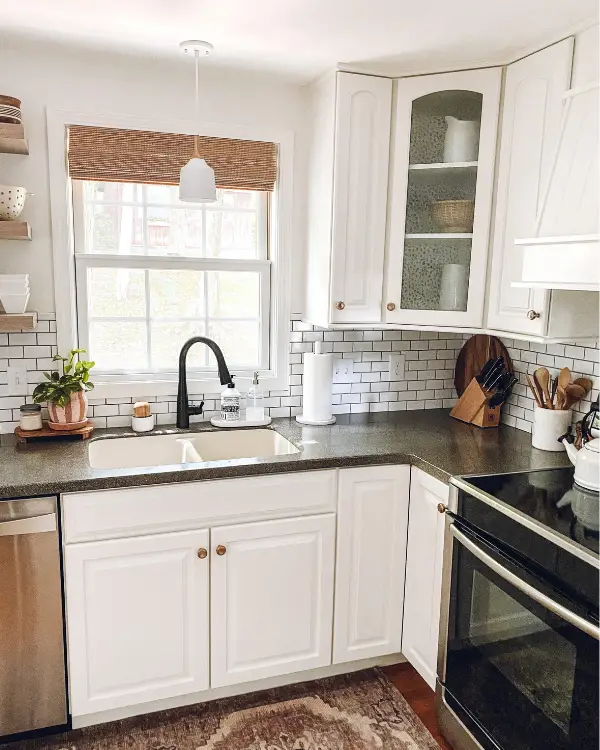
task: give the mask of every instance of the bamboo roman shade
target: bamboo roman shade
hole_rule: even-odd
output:
[[[179,134],[85,126],[70,126],[68,133],[68,157],[69,173],[72,179],[85,180],[178,185],[180,168],[188,162],[194,152],[194,136]],[[277,145],[269,142],[198,136],[199,153],[214,170],[217,188],[273,191],[277,175]]]

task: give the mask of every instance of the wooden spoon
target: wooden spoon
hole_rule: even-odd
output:
[[[574,382],[575,385],[579,385],[583,387],[587,393],[592,389],[593,385],[592,380],[586,377],[578,377]]]
[[[538,389],[537,385],[529,374],[526,375],[527,382],[531,390],[537,405],[540,408],[545,408],[542,399],[541,401],[540,393]]]
[[[540,387],[544,397],[546,408],[550,409],[554,409],[549,391],[550,375],[546,367],[541,367],[536,369],[533,376],[534,378],[534,382]]]
[[[571,383],[571,372],[569,368],[566,367],[561,369],[558,376],[557,397],[556,405],[558,409],[562,409],[565,401],[565,390],[567,386]]]
[[[586,390],[583,386],[576,384],[568,384],[565,390],[565,399],[564,404],[562,408],[566,410],[570,408],[577,402],[583,398],[586,394]]]

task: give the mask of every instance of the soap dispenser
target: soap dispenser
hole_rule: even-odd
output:
[[[239,422],[240,418],[240,392],[235,388],[235,384],[232,380],[221,393],[221,407],[220,420],[224,422]]]
[[[254,372],[252,383],[248,391],[246,413],[246,420],[250,422],[262,422],[265,416],[264,403],[264,395],[259,383],[259,379],[258,372]]]

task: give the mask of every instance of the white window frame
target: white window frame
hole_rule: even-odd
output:
[[[84,249],[86,241],[84,222],[84,194],[82,181],[72,181],[76,292],[78,328],[78,345],[93,354],[89,347],[89,312],[90,300],[88,294],[87,273],[90,268],[118,268],[150,270],[175,270],[179,269],[205,271],[247,271],[260,275],[259,321],[261,361],[245,367],[229,363],[230,368],[238,380],[240,376],[252,377],[254,371],[268,372],[270,367],[269,313],[270,307],[271,262],[268,256],[268,238],[264,231],[268,229],[268,207],[269,197],[267,193],[260,193],[258,211],[258,259],[235,259],[200,256],[102,253],[89,252]],[[121,382],[124,376],[136,381],[147,381],[151,378],[177,380],[177,360],[174,360],[171,368],[167,370],[142,370],[116,369],[101,372],[100,376],[107,382]],[[185,206],[151,203],[144,200],[143,204],[131,202],[101,202],[106,206],[129,206],[143,209],[144,216],[148,207],[171,208],[175,210],[185,210]],[[106,317],[106,321],[115,322],[123,320],[149,323],[148,275],[146,273],[146,316],[135,318]],[[189,377],[209,377],[215,368],[188,366]],[[202,206],[197,209],[202,213],[204,223],[206,211],[223,209]],[[151,330],[149,324],[147,330],[149,353]],[[187,320],[183,316],[176,320]]]
[[[58,349],[62,353],[78,345],[76,272],[72,183],[69,177],[66,156],[66,142],[68,126],[81,125],[191,134],[198,132],[198,126],[188,121],[180,122],[140,118],[123,115],[106,115],[46,109],[53,250]],[[278,145],[278,176],[275,191],[271,194],[269,224],[269,257],[260,273],[270,273],[269,294],[261,296],[261,305],[269,305],[269,340],[270,361],[268,369],[261,371],[261,383],[266,390],[283,390],[289,386],[289,336],[292,233],[293,133],[263,126],[238,126],[229,124],[205,123],[199,129],[202,135],[273,142]],[[93,395],[99,398],[173,395],[178,388],[173,373],[133,378],[130,374],[105,375],[100,373],[94,380],[96,387]],[[188,373],[188,391],[192,394],[220,393],[221,387],[216,373],[197,371]],[[241,372],[235,382],[242,390],[250,386],[252,374]],[[216,259],[197,258],[205,269],[209,261],[215,265],[223,262]],[[149,256],[139,255],[140,264],[148,268]],[[226,267],[232,271],[234,264],[247,262],[226,260]],[[191,268],[195,259],[187,257],[180,261]],[[169,263],[178,262],[178,258],[168,258]],[[159,263],[168,259],[156,258]],[[86,263],[78,259],[77,264]]]

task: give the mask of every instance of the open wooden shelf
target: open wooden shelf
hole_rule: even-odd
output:
[[[446,171],[457,170],[476,170],[478,165],[477,161],[472,162],[453,162],[435,163],[413,164],[408,165],[409,171],[419,171],[442,170]]]
[[[31,227],[27,222],[17,221],[0,221],[0,240],[31,240]]]
[[[37,312],[27,312],[20,314],[12,314],[0,313],[0,332],[17,332],[23,330],[31,330],[36,327],[38,317]]]
[[[21,124],[0,123],[0,153],[28,155],[29,151],[28,144],[25,135],[24,126]]]

